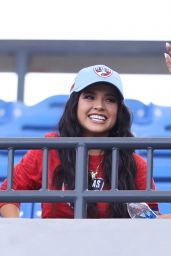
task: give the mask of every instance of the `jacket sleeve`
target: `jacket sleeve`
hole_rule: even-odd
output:
[[[16,190],[37,190],[41,188],[42,165],[42,150],[29,150],[24,156],[19,163],[15,166],[14,170],[13,179],[13,189]],[[7,179],[5,179],[2,184],[0,190],[6,190],[7,186]],[[0,203],[1,208],[4,204],[8,204],[6,203]],[[19,206],[19,204],[17,203],[13,203],[17,206]]]
[[[139,190],[145,190],[146,188],[147,171],[147,164],[146,160],[143,159],[140,155],[136,154],[134,154],[135,161],[137,170],[136,175],[136,185]],[[152,188],[155,189],[156,189],[155,184],[153,179],[152,181]]]
[[[16,190],[38,190],[41,188],[42,180],[42,166],[43,154],[42,150],[29,150],[24,156],[19,163],[15,166],[14,170],[13,181],[13,189]],[[51,132],[45,135],[46,138],[53,137],[59,137],[59,135],[55,132]],[[1,191],[6,190],[7,186],[7,179],[5,179],[2,184],[0,188]],[[3,202],[5,203],[0,203],[0,207],[7,203]],[[13,203],[18,207],[19,207],[19,203]]]

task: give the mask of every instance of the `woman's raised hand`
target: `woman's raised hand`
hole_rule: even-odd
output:
[[[171,44],[167,42],[166,43],[166,51],[168,52],[164,53],[166,64],[167,67],[169,72],[171,73]]]

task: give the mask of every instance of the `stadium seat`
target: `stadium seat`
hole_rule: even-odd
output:
[[[39,103],[35,104],[42,108],[43,106],[47,108],[57,108],[62,107],[62,109],[65,105],[69,97],[69,95],[53,95],[55,96],[51,96],[43,100]]]
[[[171,203],[166,202],[162,202],[160,203],[159,204],[159,209],[160,213],[165,214],[170,214],[171,212]],[[159,190],[171,190],[171,182],[156,182],[156,189]]]
[[[33,203],[21,203],[20,208],[20,217],[23,218],[32,218],[33,214],[32,215],[33,209]]]
[[[42,117],[42,118],[48,116],[52,118],[53,117],[57,122],[59,119],[59,118],[63,112],[66,102],[68,98],[68,95],[56,95],[47,98],[36,104],[28,107],[26,115],[29,116],[33,116],[31,115]]]
[[[0,181],[2,181],[5,177],[6,179],[7,174],[8,164],[8,154],[7,150],[0,150]],[[21,149],[23,150],[16,150],[14,154],[14,165],[16,165],[21,159],[27,151],[28,150]]]
[[[50,131],[57,130],[57,125],[59,121],[64,110],[65,104],[68,98],[68,95],[55,95],[57,96],[52,96],[32,106],[26,106],[21,103],[17,103],[13,104],[13,118],[10,122],[0,125],[0,137],[41,137],[45,134]]]
[[[152,106],[151,104],[147,105],[142,102],[138,100],[132,99],[125,99],[125,103],[126,105],[129,109],[132,115],[134,125],[135,124],[137,124],[144,125],[152,123],[153,119],[152,110]]]
[[[166,137],[171,136],[171,107],[161,106],[151,103],[147,105],[140,101],[133,99],[125,99],[125,103],[128,107],[129,108],[132,115],[132,131],[135,136],[140,137]]]
[[[162,127],[163,128],[163,132],[165,135],[166,136],[171,136],[171,106],[160,106],[153,104],[154,119],[154,123],[156,123]]]
[[[41,203],[33,203],[33,213],[32,217],[35,218],[41,218],[41,214],[42,212],[41,207]]]
[[[171,182],[171,150],[154,150],[153,155],[154,153],[153,164],[153,175],[155,180],[158,181],[166,181],[166,180]],[[142,156],[146,161],[147,158],[147,150],[136,150],[136,152]]]
[[[12,119],[12,115],[13,103],[11,102],[7,102],[0,99],[0,125],[8,122]]]

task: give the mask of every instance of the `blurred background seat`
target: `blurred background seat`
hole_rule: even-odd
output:
[[[55,95],[57,96],[52,96],[32,106],[27,106],[22,103],[18,102],[12,104],[11,117],[8,121],[1,123],[0,128],[0,137],[42,137],[46,133],[50,131],[57,130],[57,125],[61,117],[64,110],[65,105],[69,95]]]
[[[152,104],[147,105],[140,101],[135,99],[125,99],[125,103],[126,105],[129,109],[132,115],[133,122],[134,124],[138,124],[142,125],[151,124],[153,122],[152,105]]]
[[[10,122],[10,120],[12,119],[13,111],[12,113],[13,107],[13,102],[7,102],[3,100],[0,99],[0,125],[5,123]]]
[[[33,203],[33,212],[32,217],[35,218],[41,218],[42,211],[41,208],[41,203]]]

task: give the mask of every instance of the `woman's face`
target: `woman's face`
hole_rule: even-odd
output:
[[[116,99],[116,95],[115,88],[111,85],[105,84],[101,83],[103,84],[96,85],[92,85],[86,88],[80,95],[78,103],[77,114],[78,121],[83,128],[84,134],[83,132],[83,136],[87,136],[91,137],[98,136],[108,136],[110,130],[112,129],[116,122],[118,109],[118,104]]]

